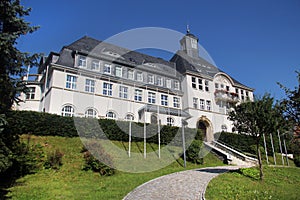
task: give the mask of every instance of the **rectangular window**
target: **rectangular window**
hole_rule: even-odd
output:
[[[104,67],[103,72],[106,74],[111,74],[111,65],[109,64],[104,64]]]
[[[116,66],[115,69],[115,75],[118,77],[122,77],[122,67],[120,66]]]
[[[204,99],[200,99],[200,109],[203,110],[205,109],[205,100]]]
[[[154,76],[152,75],[148,75],[148,83],[150,84],[154,84]]]
[[[202,79],[198,79],[198,88],[199,90],[203,90],[203,84]]]
[[[135,91],[135,95],[134,100],[137,101],[142,101],[142,92],[144,91],[137,89]]]
[[[166,86],[167,88],[171,88],[171,81],[172,80],[168,79],[166,81]]]
[[[230,89],[230,87],[228,86],[226,86],[226,91],[229,91]]]
[[[168,96],[166,95],[161,95],[161,105],[166,106],[168,106]]]
[[[211,111],[211,101],[209,100],[206,101],[207,110],[210,111]]]
[[[245,99],[244,92],[245,91],[241,90],[241,98],[243,102]]]
[[[207,91],[208,93],[209,89],[209,81],[205,80],[205,91]]]
[[[192,81],[192,88],[195,88],[196,90],[196,78],[195,77],[191,77]]]
[[[95,81],[94,80],[86,79],[85,87],[85,91],[88,92],[94,93],[95,89]]]
[[[35,87],[29,87],[27,93],[26,92],[26,97],[27,101],[29,99],[35,99]]]
[[[143,73],[141,72],[137,72],[137,81],[138,81],[142,82],[143,80]]]
[[[112,84],[104,82],[103,85],[103,95],[112,96]]]
[[[148,92],[148,103],[155,104],[156,100],[156,93],[150,92]]]
[[[91,64],[91,70],[98,71],[99,71],[100,65],[98,60],[93,60]]]
[[[128,70],[128,79],[133,80],[134,80],[134,71],[132,70]]]
[[[163,84],[162,77],[157,77],[157,85],[159,86],[163,86]]]
[[[219,88],[219,84],[217,83],[215,83],[215,89],[218,89]]]
[[[175,90],[179,90],[180,89],[179,86],[179,81],[174,81],[174,88]]]
[[[84,56],[79,56],[78,63],[78,67],[85,68],[86,68],[86,57]]]
[[[66,81],[66,88],[70,89],[74,89],[75,91],[76,87],[77,77],[76,76],[68,75],[67,74]]]
[[[119,89],[119,97],[125,99],[129,98],[128,97],[128,87],[122,86],[120,86]]]
[[[193,98],[193,107],[196,109],[198,109],[198,98]]]
[[[177,97],[173,97],[173,105],[175,108],[179,108],[180,106],[180,99]]]

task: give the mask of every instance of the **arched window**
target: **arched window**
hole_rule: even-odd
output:
[[[97,116],[97,111],[94,109],[92,108],[88,108],[90,109],[86,110],[85,115],[85,117],[90,118],[96,118]]]
[[[221,128],[223,132],[227,132],[227,126],[223,124],[221,127]]]
[[[128,114],[125,116],[125,120],[129,121],[133,121],[134,119],[134,115],[132,114]]]
[[[152,114],[151,117],[150,122],[151,120],[151,124],[157,124],[158,120],[156,115],[154,114]]]
[[[106,118],[111,119],[115,119],[116,118],[116,114],[114,112],[111,111],[107,112],[106,117]]]
[[[74,115],[74,110],[73,106],[69,105],[64,106],[62,109],[62,111],[61,115],[64,116],[73,117]]]
[[[174,126],[174,119],[170,117],[168,117],[167,120],[167,125],[172,126]]]

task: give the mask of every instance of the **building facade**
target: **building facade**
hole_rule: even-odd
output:
[[[198,38],[188,32],[180,41],[181,49],[168,61],[100,41],[86,36],[63,48],[59,53],[51,52],[49,56],[41,59],[41,64],[38,70],[38,74],[32,74],[24,78],[29,88],[29,92],[20,96],[24,101],[17,106],[17,110],[31,110],[52,113],[65,116],[108,118],[119,120],[129,120],[137,122],[158,123],[163,125],[182,126],[182,122],[187,122],[187,127],[203,129],[208,140],[212,140],[213,133],[223,131],[232,131],[232,122],[227,119],[227,113],[234,104],[253,99],[253,90],[237,81],[224,72],[200,57],[198,47]]]

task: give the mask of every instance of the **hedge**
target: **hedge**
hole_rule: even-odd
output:
[[[76,137],[98,138],[121,141],[128,141],[129,123],[128,121],[119,121],[108,119],[95,119],[74,117],[76,118],[69,117],[65,117],[54,114],[36,112],[32,111],[12,111],[7,114],[7,121],[12,132],[19,134],[31,134],[39,136],[53,136]],[[182,139],[181,128],[172,126],[161,126],[160,134],[161,144],[167,144],[171,143],[174,145],[182,145]],[[132,122],[131,124],[132,136],[132,141],[144,141],[144,124]],[[157,135],[158,129],[157,125],[151,124],[146,124],[147,142],[154,143],[158,143],[158,137]],[[201,133],[195,129],[185,128],[185,138],[187,143],[189,143],[196,138],[197,139],[202,139],[203,137]]]
[[[237,150],[253,154],[256,154],[256,142],[255,140],[252,136],[243,134],[239,134],[227,132],[223,132],[219,133],[215,133],[215,139],[235,148]],[[279,141],[278,136],[273,134],[273,143],[275,152],[280,152]],[[268,153],[268,155],[272,155],[272,149],[270,137],[270,134],[266,134],[266,142]],[[286,137],[288,138],[285,138],[288,152],[289,153],[291,152],[290,147],[290,138]],[[263,136],[260,141],[260,143],[261,147],[265,147],[264,146]],[[285,152],[284,150],[283,141],[281,141],[282,143],[282,151]],[[281,136],[281,140],[283,139]]]

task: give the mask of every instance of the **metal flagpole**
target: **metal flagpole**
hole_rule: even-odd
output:
[[[284,161],[282,153],[282,148],[281,141],[279,133],[279,130],[277,130],[279,140],[279,144],[280,150],[282,161],[282,165],[284,165]]]
[[[182,118],[182,138],[183,152],[184,164],[184,168],[186,168],[186,155],[185,140],[185,134],[184,125],[184,121]]]
[[[128,152],[128,156],[131,157],[131,134],[132,136],[131,130],[132,132],[131,127],[131,123],[132,123],[130,119],[129,124],[129,143]]]
[[[158,128],[157,126],[158,130],[158,155],[160,159],[161,157],[161,141],[160,138],[161,140],[160,135],[160,125],[159,112],[160,112],[159,108],[159,104],[157,104],[157,124]]]
[[[287,151],[285,139],[283,139],[285,151],[286,156],[286,160],[288,167],[289,165],[288,156],[287,155]]]
[[[276,157],[274,149],[273,140],[271,132],[270,135],[271,143],[273,154],[274,163],[276,166]]]
[[[146,115],[147,107],[145,107],[144,112],[144,158],[146,158]],[[147,91],[147,85],[146,87],[146,93]]]
[[[267,165],[269,165],[268,156],[267,152],[267,148],[266,143],[265,134],[263,133],[264,146],[265,150],[266,157]]]

